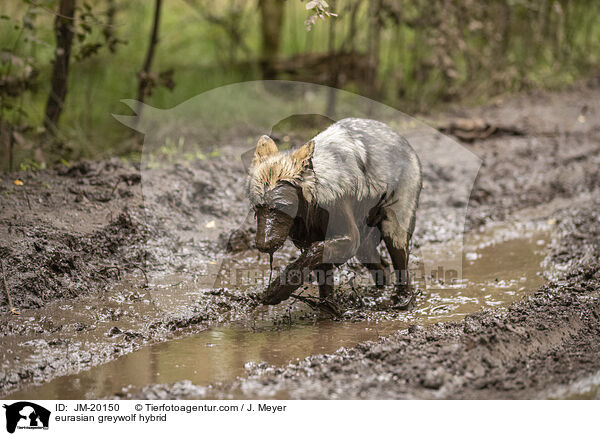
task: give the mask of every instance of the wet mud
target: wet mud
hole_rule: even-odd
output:
[[[430,166],[423,169],[430,200],[419,207],[412,263],[414,272],[423,271],[424,260],[446,257],[448,248],[464,242],[462,280],[451,283],[427,270],[418,286],[416,308],[404,313],[391,309],[389,291],[377,292],[364,278],[369,274],[352,261],[338,271],[334,301],[340,310],[334,318],[293,299],[271,309],[258,304],[256,296],[268,275],[268,260],[252,248],[253,228],[243,190],[244,166],[235,147],[194,164],[153,169],[151,178],[143,182],[139,165],[114,160],[62,166],[48,170],[1,175],[0,253],[5,265],[7,286],[19,315],[12,314],[3,288],[0,300],[0,396],[15,398],[94,398],[111,396],[139,398],[567,398],[597,397],[598,352],[600,348],[599,278],[600,216],[600,89],[581,87],[563,93],[526,95],[472,110],[457,109],[444,117],[476,116],[514,126],[522,135],[497,135],[464,144],[483,161],[468,204],[456,203],[449,194],[463,182],[459,167],[454,173]],[[467,206],[466,238],[444,218]],[[260,269],[260,277],[247,283],[224,275],[224,270]],[[288,245],[275,257],[275,268],[283,266],[298,253]],[[306,286],[303,295],[315,295],[314,286]]]
[[[369,312],[369,320],[358,320],[355,315],[356,309],[349,309],[345,315],[350,321],[309,318],[306,307],[288,306],[282,317],[273,312],[260,314],[255,309],[252,323],[242,319],[227,326],[216,326],[199,333],[146,347],[89,370],[57,378],[40,386],[13,393],[9,398],[64,398],[68,399],[105,397],[125,389],[130,393],[152,383],[174,383],[182,379],[205,385],[217,382],[230,382],[246,374],[246,370],[265,363],[280,366],[309,355],[334,352],[342,346],[350,347],[358,343],[388,335],[415,324],[424,325],[461,319],[466,315],[483,309],[504,307],[532,293],[544,281],[543,266],[551,229],[546,223],[519,232],[498,226],[492,231],[482,232],[470,238],[463,278],[452,288],[436,289],[432,287],[420,295],[414,310],[394,313],[364,309],[360,312]],[[107,337],[128,333],[126,323],[115,321],[106,323],[95,322],[95,332],[89,337],[81,333],[78,340],[96,345]],[[154,308],[125,301],[120,307],[135,313],[147,313]],[[115,300],[119,292],[112,291],[110,299]],[[442,247],[436,247],[437,251],[443,252]]]
[[[229,383],[195,384],[189,380],[168,384],[152,384],[140,390],[126,388],[115,398],[192,398],[363,399],[519,399],[527,398],[560,399],[597,398],[600,318],[600,267],[596,260],[600,250],[599,201],[595,200],[556,214],[560,236],[551,243],[549,259],[562,267],[569,265],[569,272],[536,289],[532,294],[508,306],[480,311],[468,315],[458,322],[440,322],[430,325],[415,323],[388,336],[365,342],[353,347],[341,347],[333,353],[309,356],[284,365],[261,363],[247,366],[247,375]],[[591,246],[583,247],[577,243],[579,232],[586,232]],[[584,248],[565,257],[566,248],[574,246]]]

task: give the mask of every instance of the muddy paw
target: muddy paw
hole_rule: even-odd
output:
[[[260,302],[265,305],[276,305],[288,298],[290,296],[284,296],[277,293],[272,294],[270,293],[265,293],[261,298]]]
[[[414,300],[415,295],[411,287],[407,286],[398,286],[395,294],[392,298],[393,305],[392,308],[399,310],[407,310],[413,306]]]
[[[295,288],[279,284],[279,281],[277,281],[272,283],[262,295],[261,298],[261,303],[267,305],[275,305],[289,298]]]

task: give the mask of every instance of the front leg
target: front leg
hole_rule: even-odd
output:
[[[360,243],[360,236],[353,213],[353,209],[349,201],[340,201],[333,210],[329,212],[329,218],[325,234],[329,235],[326,240],[314,242],[301,254],[299,258],[287,267],[284,271],[268,288],[263,295],[262,302],[271,305],[276,304],[288,298],[297,289],[309,279],[311,271],[323,264],[339,264],[343,263],[356,254]]]
[[[319,288],[319,296],[321,299],[325,299],[331,295],[333,290],[334,272],[334,264],[329,263],[325,263],[318,266],[315,270],[316,275]]]
[[[306,250],[301,255],[296,261],[286,267],[282,274],[273,281],[265,292],[262,297],[262,304],[274,305],[289,298],[291,294],[310,278],[310,272],[323,265],[325,259],[336,259],[339,261],[345,258],[345,260],[335,263],[342,263],[354,255],[357,243],[351,236],[343,236],[325,241],[321,241],[314,243]]]

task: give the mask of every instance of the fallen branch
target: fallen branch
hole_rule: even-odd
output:
[[[436,126],[439,131],[446,134],[450,134],[466,142],[472,142],[476,140],[484,140],[496,135],[504,135],[521,136],[525,135],[525,131],[515,126],[507,125],[496,125],[479,118],[456,118]]]
[[[1,260],[0,263],[2,270],[3,283],[6,295],[7,295],[8,302],[10,310],[13,314],[18,315],[21,313],[15,309],[13,305],[12,300],[7,283],[6,278],[5,271],[4,260]]]
[[[147,288],[149,285],[149,281],[147,275],[147,274],[144,268],[140,267],[141,266],[134,265],[134,268],[139,269],[142,273],[145,281],[145,285],[143,286]]]

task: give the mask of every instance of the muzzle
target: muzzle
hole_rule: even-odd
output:
[[[275,252],[283,245],[289,234],[293,222],[293,218],[286,214],[277,210],[269,209],[264,209],[257,212],[257,217],[256,248],[261,252],[270,254]]]

